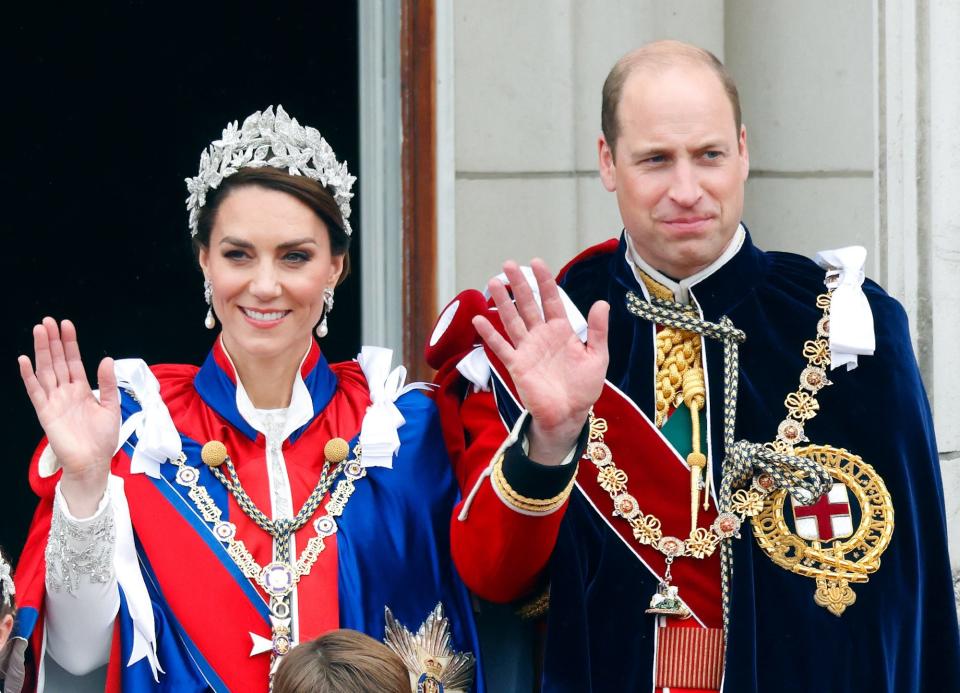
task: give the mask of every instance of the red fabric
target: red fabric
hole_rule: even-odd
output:
[[[608,428],[605,434],[605,442],[611,449],[616,466],[628,475],[627,491],[636,497],[643,514],[651,514],[660,519],[663,535],[686,539],[689,535],[690,521],[690,473],[676,452],[655,427],[627,398],[607,383],[594,407],[595,416],[607,420]],[[708,558],[699,560],[686,557],[675,560],[672,569],[672,583],[678,587],[680,597],[709,628],[722,625],[719,548]],[[577,484],[614,531],[618,533],[630,549],[657,575],[663,577],[666,568],[664,555],[649,545],[641,544],[634,539],[631,525],[621,517],[612,517],[612,501],[608,492],[599,487],[596,469],[592,463],[582,462]],[[717,516],[713,506],[707,511],[700,509],[697,526],[708,527]]]
[[[477,315],[488,313],[488,301],[481,292],[474,290],[466,290],[457,295],[441,312],[431,332],[431,336],[424,350],[424,358],[430,367],[438,370],[453,359],[458,360],[481,341],[472,324],[472,319]],[[448,323],[441,331],[440,320],[448,319]],[[447,311],[453,311],[452,315]]]
[[[591,257],[604,254],[609,254],[615,252],[619,245],[619,238],[612,238],[605,241],[587,248],[563,266],[557,275],[557,282],[562,281],[569,269],[576,264]]]
[[[659,628],[658,643],[656,685],[668,687],[671,693],[699,693],[703,691],[718,691],[722,680],[723,666],[723,628],[704,629],[689,621],[678,621],[671,619],[671,625]],[[675,685],[684,682],[685,686]]]
[[[258,508],[270,508],[269,485],[263,435],[251,441],[202,402],[192,386],[196,368],[180,366],[161,366],[152,368],[161,383],[161,394],[171,412],[177,429],[183,434],[202,444],[210,440],[219,440],[226,445],[245,490]],[[317,417],[293,447],[286,441],[283,447],[286,471],[290,482],[294,513],[302,506],[314,488],[322,470],[323,458],[318,452],[330,438],[337,436],[350,440],[358,433],[363,416],[370,401],[365,379],[356,361],[330,365],[338,377],[339,386],[322,415]],[[339,626],[336,549],[336,534],[324,540],[326,547],[308,575],[298,584],[301,640],[305,641]],[[237,533],[261,566],[272,561],[272,538],[245,515],[233,497],[228,496],[230,521],[237,525]],[[310,522],[294,534],[298,556],[315,532]],[[148,522],[144,516],[145,532],[151,532],[163,523]],[[242,634],[248,650],[250,639],[245,630],[231,629]],[[137,474],[133,481],[144,484],[149,481]],[[135,530],[140,534],[141,528],[133,517]],[[317,359],[312,350],[306,361]],[[204,556],[217,560],[207,551]],[[256,632],[267,637],[269,631]],[[202,644],[197,643],[202,651],[207,651]],[[179,593],[179,584],[172,593]]]
[[[115,623],[112,640],[110,656],[107,667],[107,673],[105,685],[105,693],[120,693],[122,690],[122,658],[120,634],[120,629]]]
[[[434,382],[439,386],[433,395],[439,411],[443,436],[462,495],[451,520],[451,552],[464,583],[480,597],[495,602],[506,603],[526,595],[535,588],[552,552],[566,504],[550,515],[533,517],[519,513],[501,501],[488,480],[484,480],[472,502],[467,518],[461,521],[459,516],[467,498],[508,433],[499,415],[493,395],[489,392],[467,393],[473,386],[461,377],[455,366],[471,350],[478,339],[470,321],[464,317],[452,322],[431,354],[444,353],[448,359],[440,365]],[[460,309],[479,314],[482,307],[473,296],[463,301]],[[506,339],[505,331],[495,311],[486,310],[484,314]],[[506,370],[488,349],[487,354],[495,368]],[[459,345],[459,352],[448,345]]]
[[[235,581],[224,572],[224,565],[146,474],[129,474],[130,459],[122,449],[113,460],[111,472],[123,478],[134,532],[145,547],[161,589],[181,625],[231,691],[260,691],[268,675],[269,655],[250,657],[250,631],[268,638],[271,630]],[[193,387],[196,366],[162,365],[151,368],[161,384],[161,393],[179,432],[201,444],[216,439],[225,443],[245,489],[259,508],[270,508],[263,435],[252,442],[207,406]],[[294,445],[284,444],[284,455],[291,488],[294,511],[298,511],[316,484],[324,460],[319,451],[330,437],[338,436],[349,440],[356,436],[370,400],[366,382],[357,362],[330,365],[338,380],[338,387],[324,413],[316,417]],[[338,581],[336,538],[333,534],[311,571],[298,584],[300,640],[306,641],[339,626]],[[41,610],[41,619],[34,630],[32,644],[38,661],[43,630],[42,615],[45,567],[43,553],[49,531],[53,492],[60,472],[46,480],[39,477],[38,460],[47,443],[42,441],[29,468],[31,484],[41,499],[21,562],[28,586],[23,590],[27,602]],[[229,518],[237,527],[237,534],[261,566],[272,561],[272,539],[249,519],[229,496]],[[108,675],[107,690],[119,690],[120,660],[115,639]],[[310,522],[295,534],[298,556],[315,532]],[[307,360],[315,363],[319,356],[312,351]],[[211,626],[210,614],[216,614],[216,626]]]
[[[17,591],[16,600],[18,609],[31,608],[37,610],[38,616],[30,642],[30,646],[34,664],[42,660],[42,638],[35,635],[43,632],[45,612],[44,605],[46,564],[44,552],[49,534],[51,521],[52,495],[41,498],[32,521],[25,546],[17,562],[17,568],[14,577]],[[38,671],[33,667],[27,667],[24,690],[28,691],[35,690]],[[35,454],[32,469],[39,455]]]
[[[521,514],[505,504],[495,493],[489,480],[485,480],[474,498],[467,517],[463,522],[458,519],[464,500],[455,509],[451,524],[452,554],[461,576],[468,587],[480,596],[494,602],[509,602],[524,596],[535,588],[552,552],[566,504],[552,514],[534,517]],[[467,397],[457,413],[464,425],[460,447],[450,449],[454,469],[465,499],[473,488],[508,433],[500,419],[492,393],[480,392]]]

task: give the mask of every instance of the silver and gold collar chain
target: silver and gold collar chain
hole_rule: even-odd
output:
[[[210,524],[213,534],[225,547],[228,554],[247,578],[257,583],[270,596],[271,636],[268,647],[271,654],[271,678],[279,661],[294,645],[291,624],[290,596],[301,578],[309,573],[325,547],[325,539],[337,532],[336,518],[340,517],[355,488],[353,483],[366,476],[366,470],[361,464],[362,453],[359,444],[353,448],[354,458],[348,461],[349,444],[343,438],[333,438],[324,446],[325,461],[320,480],[294,519],[270,520],[252,501],[240,483],[235,467],[221,441],[211,441],[204,445],[201,454],[203,461],[233,496],[246,515],[274,538],[274,560],[265,566],[260,565],[241,539],[236,538],[236,525],[222,518],[222,512],[204,486],[199,484],[199,470],[186,464],[186,456],[182,454],[171,462],[177,467],[175,481],[188,489],[187,494],[205,521]],[[324,507],[325,512],[314,520],[313,525],[316,535],[310,539],[296,562],[290,562],[290,541],[292,536],[311,519],[335,480],[342,473],[342,477]],[[229,477],[221,471],[220,466],[226,466]]]
[[[762,510],[765,495],[781,488],[805,502],[820,497],[831,485],[831,476],[818,461],[779,452],[767,446],[735,439],[735,431],[739,370],[739,346],[746,338],[745,333],[735,327],[730,319],[724,315],[718,323],[706,322],[682,304],[653,297],[648,301],[629,290],[626,295],[626,308],[635,316],[659,324],[690,331],[722,342],[724,346],[723,434],[724,456],[718,506],[719,513],[736,515],[735,506],[747,517]],[[736,532],[721,538],[721,583],[724,633],[726,638],[729,623],[730,583],[732,576],[732,539]],[[683,547],[678,539],[672,537],[678,544],[672,546],[679,553]]]

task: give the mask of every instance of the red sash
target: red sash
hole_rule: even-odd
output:
[[[627,492],[636,498],[643,514],[651,514],[660,519],[663,535],[687,539],[690,528],[690,469],[662,434],[633,401],[609,382],[605,382],[601,395],[594,407],[595,416],[606,420],[608,428],[603,439],[612,452],[614,464],[628,475]],[[701,624],[707,627],[721,627],[722,621],[719,549],[706,559],[683,557],[675,560],[672,567],[672,583],[679,588],[679,594]],[[607,524],[653,575],[662,580],[666,567],[665,556],[650,545],[639,543],[633,536],[631,525],[621,517],[613,515],[613,506],[609,493],[599,486],[595,466],[584,459],[577,480],[577,487]],[[698,527],[709,527],[718,513],[712,504],[708,511],[699,510]],[[644,600],[653,595],[637,595]]]

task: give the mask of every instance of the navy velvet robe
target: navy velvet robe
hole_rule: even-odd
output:
[[[943,494],[932,418],[911,346],[906,316],[901,306],[869,279],[863,287],[873,311],[876,334],[876,355],[860,357],[858,369],[831,371],[832,386],[819,391],[820,413],[805,428],[812,443],[846,448],[873,466],[885,482],[893,500],[896,526],[880,567],[865,584],[853,585],[857,601],[839,618],[813,603],[815,581],[779,568],[758,547],[748,526],[735,542],[730,629],[723,690],[735,693],[805,691],[857,692],[960,691],[960,648],[947,549]],[[550,568],[551,592],[543,691],[651,691],[653,679],[653,617],[644,613],[657,582],[579,494],[574,493],[562,523]],[[785,416],[784,397],[796,389],[800,372],[807,364],[802,352],[804,341],[815,338],[821,312],[814,301],[824,290],[824,272],[808,259],[788,253],[763,252],[753,245],[748,235],[739,252],[729,262],[690,289],[708,321],[717,321],[726,314],[748,337],[741,347],[736,438],[760,443],[772,440]],[[618,247],[585,254],[566,269],[560,284],[584,314],[597,299],[611,304],[608,379],[631,397],[652,419],[654,408],[654,327],[626,311],[626,291],[643,294],[626,260],[623,238]],[[705,339],[711,426],[717,485],[722,455],[722,343]],[[642,506],[645,490],[636,490]]]

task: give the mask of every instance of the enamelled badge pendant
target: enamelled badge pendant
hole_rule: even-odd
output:
[[[759,544],[777,565],[793,572],[816,580],[815,602],[838,617],[857,600],[850,583],[865,583],[879,567],[881,555],[889,543],[894,527],[892,501],[883,481],[872,467],[848,451],[827,446],[807,446],[792,453],[819,461],[835,480],[830,490],[814,503],[803,504],[790,497],[793,532],[787,521],[786,507],[787,491],[779,490],[767,497],[762,511],[753,518],[753,530]],[[850,499],[851,492],[857,506],[859,521],[854,528],[854,511]]]
[[[777,439],[770,445],[775,451],[807,458],[819,463],[835,481],[820,499],[804,502],[790,496],[791,511],[789,523],[785,508],[788,495],[784,489],[774,491],[764,498],[762,510],[752,518],[753,531],[759,545],[776,564],[797,574],[816,579],[815,602],[838,617],[857,600],[850,583],[865,583],[880,566],[880,557],[889,544],[894,528],[894,512],[891,497],[882,479],[872,466],[848,451],[824,445],[794,446],[808,441],[803,425],[818,414],[819,406],[816,396],[820,389],[832,384],[825,374],[831,360],[828,337],[832,293],[818,296],[817,304],[825,313],[817,325],[818,339],[806,341],[803,352],[809,363],[800,376],[800,388],[785,399],[788,415],[779,425]]]
[[[661,550],[670,549],[674,543],[675,549],[666,555],[666,569],[663,580],[659,583],[657,591],[651,598],[649,606],[644,613],[675,617],[684,620],[691,616],[691,611],[679,596],[679,590],[677,586],[671,585],[671,569],[673,560],[682,548],[682,542],[676,537],[665,537],[660,542]]]

